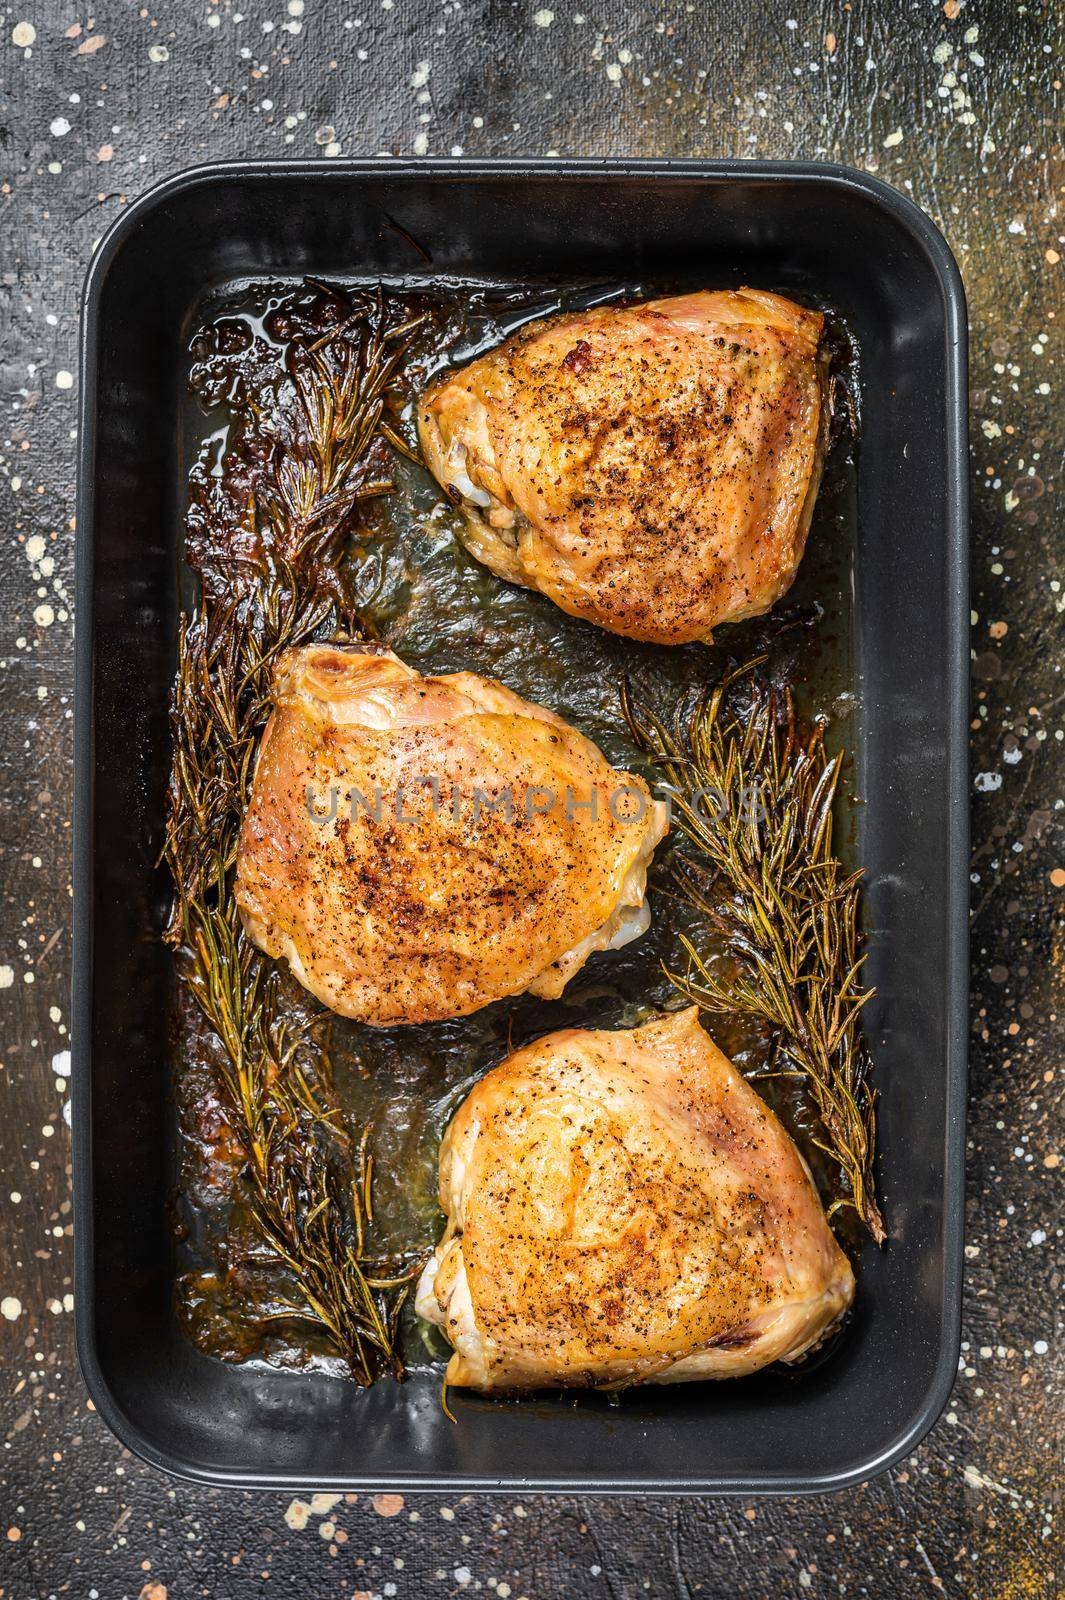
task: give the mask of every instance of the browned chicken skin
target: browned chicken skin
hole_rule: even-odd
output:
[[[646,931],[645,883],[650,855],[667,829],[666,809],[637,777],[614,771],[595,745],[557,716],[491,681],[466,673],[424,678],[386,650],[314,644],[283,656],[274,685],[275,708],[264,733],[238,852],[236,896],[247,935],[266,953],[286,959],[299,980],[329,1008],[382,1027],[465,1015],[499,998],[527,991],[554,998],[594,950],[617,947]]]
[[[535,322],[488,354],[431,384],[418,409],[422,450],[432,473],[464,510],[469,551],[502,578],[542,591],[564,610],[614,632],[663,645],[710,639],[716,625],[764,613],[790,587],[802,556],[822,467],[827,409],[819,347],[823,317],[773,293],[745,290],[696,293],[627,307],[603,307]]]
[[[487,1391],[562,1385],[597,1386],[735,1376],[799,1356],[819,1341],[853,1300],[854,1276],[828,1226],[804,1161],[778,1120],[703,1031],[694,1007],[625,1032],[569,1030],[547,1036],[511,1055],[474,1088],[456,1115],[440,1148],[440,1197],[449,1225],[418,1286],[420,1315],[442,1326],[454,1348],[447,1381]]]

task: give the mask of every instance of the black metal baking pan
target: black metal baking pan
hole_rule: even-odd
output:
[[[78,515],[78,651],[75,848],[74,1106],[78,1347],[96,1407],[129,1448],[165,1469],[218,1485],[785,1492],[832,1489],[870,1477],[906,1455],[939,1416],[958,1358],[967,1010],[967,538],[965,305],[958,272],[942,236],[913,204],[876,179],[838,167],[803,164],[515,161],[503,163],[367,161],[216,166],[173,178],[130,207],[97,251],[84,298]],[[181,1337],[172,1306],[173,1249],[167,1219],[172,1121],[168,1079],[169,957],[159,939],[160,848],[168,758],[167,699],[174,659],[184,489],[175,446],[190,314],[210,288],[246,276],[413,276],[409,236],[432,243],[431,275],[632,279],[709,286],[743,281],[814,296],[841,312],[860,345],[862,423],[854,577],[860,858],[867,870],[868,976],[878,994],[868,1015],[880,1092],[880,1180],[892,1241],[864,1258],[855,1319],[830,1359],[796,1382],[771,1373],[741,1382],[633,1392],[618,1406],[595,1394],[505,1404],[464,1396],[458,1427],[444,1417],[431,1375],[363,1391],[329,1376],[229,1366],[200,1354]]]

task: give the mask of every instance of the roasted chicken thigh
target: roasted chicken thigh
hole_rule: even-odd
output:
[[[456,1115],[441,1145],[439,1188],[448,1226],[418,1285],[419,1314],[442,1327],[454,1349],[447,1371],[448,1382],[491,1392],[559,1385],[609,1386],[743,1375],[774,1361],[792,1361],[816,1344],[852,1301],[853,1273],[828,1226],[806,1165],[779,1121],[702,1030],[694,1007],[625,1032],[566,1030],[542,1038],[512,1055],[476,1085]]]
[[[246,933],[265,953],[286,959],[297,978],[330,1009],[381,1027],[465,1015],[499,998],[524,992],[555,998],[592,952],[626,943],[647,928],[646,873],[653,850],[667,829],[666,809],[637,777],[615,771],[593,743],[548,710],[525,701],[498,683],[466,673],[424,678],[386,649],[313,645],[283,655],[276,674],[273,712],[264,732],[238,851],[236,894]]]
[[[623,635],[668,645],[710,639],[716,625],[764,613],[790,587],[801,559],[820,477],[825,440],[826,389],[819,349],[823,317],[774,293],[745,290],[696,293],[624,307],[602,307],[536,321],[486,355],[432,383],[418,407],[423,454],[434,476],[465,513],[465,544],[498,576],[543,592],[565,611]]]

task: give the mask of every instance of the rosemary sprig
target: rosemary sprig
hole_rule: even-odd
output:
[[[648,707],[636,705],[626,684],[622,696],[624,715],[637,742],[654,760],[671,789],[680,831],[694,848],[675,867],[675,888],[721,934],[735,973],[725,982],[688,937],[683,938],[689,969],[666,974],[682,995],[710,1012],[745,1015],[770,1030],[817,1113],[822,1133],[814,1142],[839,1166],[844,1190],[828,1209],[853,1208],[879,1244],[887,1237],[874,1190],[875,1092],[869,1080],[870,1058],[860,1027],[860,1013],[874,991],[862,987],[858,924],[860,871],[847,874],[834,853],[832,812],[843,756],[826,754],[821,725],[800,737],[791,696],[751,680],[752,705],[740,716],[725,706],[730,687],[760,664],[761,657],[728,676],[700,699],[688,719],[671,732]]]
[[[244,1158],[241,1179],[264,1250],[255,1258],[282,1269],[293,1291],[266,1320],[296,1318],[316,1324],[362,1384],[386,1370],[403,1375],[396,1337],[398,1318],[417,1263],[372,1258],[365,1247],[372,1218],[372,1163],[365,1136],[356,1152],[343,1126],[325,1057],[311,1060],[305,1035],[286,1018],[278,971],[245,939],[233,895],[235,857],[259,738],[269,715],[272,669],[282,651],[350,621],[336,565],[352,514],[361,496],[389,486],[370,481],[372,448],[381,433],[384,398],[412,326],[391,319],[380,297],[360,296],[324,334],[292,338],[276,388],[276,406],[269,414],[251,394],[236,418],[229,448],[245,469],[239,546],[201,533],[225,522],[203,506],[194,558],[202,579],[199,609],[180,623],[177,674],[171,705],[173,751],[164,855],[177,891],[167,938],[181,953],[182,979],[221,1048],[216,1052],[219,1094]]]

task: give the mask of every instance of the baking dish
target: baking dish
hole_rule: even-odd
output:
[[[174,177],[130,207],[99,247],[84,301],[79,475],[73,1028],[77,1326],[81,1363],[97,1408],[129,1448],[165,1469],[212,1483],[254,1486],[791,1493],[835,1488],[876,1474],[911,1450],[941,1411],[957,1366],[962,1228],[967,972],[967,521],[964,294],[944,239],[913,204],[873,178],[833,166],[758,163],[369,161],[219,165]],[[248,277],[343,277],[640,278],[712,286],[746,282],[821,298],[843,314],[861,349],[862,418],[855,569],[856,767],[862,778],[857,852],[867,871],[868,977],[878,992],[868,1014],[880,1095],[880,1176],[892,1243],[865,1253],[855,1320],[830,1358],[798,1378],[772,1371],[742,1382],[637,1391],[623,1398],[547,1396],[508,1405],[462,1395],[457,1427],[440,1411],[437,1380],[427,1372],[365,1392],[325,1375],[223,1365],[183,1341],[172,1307],[173,1259],[167,1209],[173,1135],[167,1066],[172,960],[157,935],[168,887],[157,869],[168,761],[167,698],[174,662],[184,491],[176,447],[190,320],[207,290]],[[412,238],[430,249],[431,264],[412,256]]]

